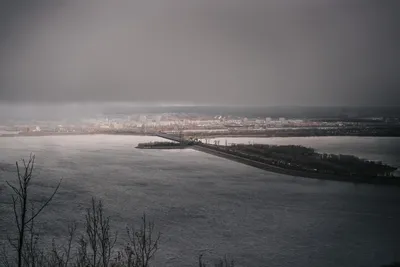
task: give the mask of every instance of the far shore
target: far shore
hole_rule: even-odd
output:
[[[87,135],[122,135],[143,136],[154,136],[154,134],[144,133],[123,132],[54,132],[56,133],[50,132],[37,132],[33,133],[29,133],[11,134],[4,134],[0,135],[0,139],[2,137],[34,137],[55,136],[68,136]]]
[[[396,135],[366,135],[362,134],[358,135],[353,134],[333,135],[282,135],[278,134],[274,135],[262,134],[264,133],[255,134],[251,133],[247,134],[232,134],[216,135],[211,133],[207,135],[201,135],[197,137],[200,139],[205,139],[228,138],[282,138],[305,137],[400,137],[400,136]],[[107,131],[101,131],[97,132],[34,132],[14,134],[0,134],[0,138],[3,137],[31,137],[54,136],[65,136],[88,135],[121,135],[144,136],[155,136],[157,133],[147,133],[124,131],[119,132],[117,131],[113,132]],[[186,137],[191,135],[185,135]]]

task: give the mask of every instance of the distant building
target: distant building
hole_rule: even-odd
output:
[[[140,115],[139,120],[140,122],[145,123],[147,120],[147,116],[145,115]]]
[[[287,121],[294,124],[300,124],[304,123],[304,120],[298,119],[295,119]]]
[[[116,121],[113,125],[113,128],[116,129],[122,129],[123,128],[123,124],[122,123],[118,123]]]
[[[156,116],[155,120],[157,125],[159,125],[161,121],[162,116],[158,115],[159,116]]]
[[[42,129],[38,126],[37,125],[33,131],[34,132],[40,132],[41,130]]]

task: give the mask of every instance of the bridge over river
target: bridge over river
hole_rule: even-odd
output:
[[[159,132],[154,135],[168,140],[177,142],[181,143],[183,140],[184,139],[179,136],[174,135],[160,132]]]

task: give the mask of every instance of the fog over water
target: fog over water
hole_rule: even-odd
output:
[[[162,233],[161,247],[156,259],[157,266],[192,266],[196,264],[198,254],[202,253],[212,258],[226,253],[234,257],[238,266],[377,266],[394,261],[400,253],[398,242],[400,238],[400,210],[398,205],[400,198],[400,189],[395,187],[373,186],[299,178],[272,173],[189,149],[176,151],[142,150],[133,149],[137,143],[154,140],[154,137],[117,136],[96,135],[92,136],[65,136],[0,138],[0,185],[3,189],[0,193],[0,218],[1,240],[12,231],[9,221],[12,217],[9,197],[4,188],[5,181],[15,178],[13,162],[32,151],[37,157],[35,188],[32,192],[37,200],[49,194],[60,178],[64,178],[59,192],[52,203],[40,218],[45,238],[64,236],[66,224],[72,220],[81,220],[92,194],[104,200],[108,214],[112,216],[113,224],[119,231],[122,239],[124,226],[131,224],[133,217],[137,220],[144,211],[155,220],[158,228]]]

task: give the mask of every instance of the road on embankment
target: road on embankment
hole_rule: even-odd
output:
[[[380,184],[395,185],[400,186],[400,180],[393,178],[387,178],[383,179],[378,177],[369,178],[353,176],[349,177],[329,174],[314,172],[309,172],[283,168],[272,165],[258,161],[253,160],[242,157],[234,154],[221,151],[209,145],[199,143],[201,144],[191,146],[192,149],[209,154],[231,160],[267,171],[286,175],[324,180],[341,181],[357,183]],[[160,133],[155,135],[172,141],[181,142],[181,138],[164,133]]]

